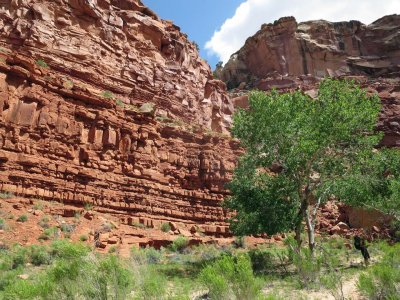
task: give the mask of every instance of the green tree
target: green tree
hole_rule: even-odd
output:
[[[322,203],[333,197],[356,206],[362,206],[378,208],[398,215],[399,205],[399,172],[396,166],[400,162],[397,150],[375,149],[382,138],[382,133],[375,131],[381,106],[379,98],[375,96],[370,96],[352,82],[327,79],[321,82],[317,99],[313,99],[299,91],[288,94],[252,92],[250,96],[250,107],[246,110],[240,110],[235,114],[232,132],[241,142],[246,151],[240,160],[230,184],[232,195],[225,203],[227,208],[236,211],[230,223],[232,230],[238,235],[264,233],[273,234],[286,231],[295,230],[298,249],[302,245],[301,234],[305,222],[307,230],[309,248],[312,254],[315,246],[314,231],[317,212]]]

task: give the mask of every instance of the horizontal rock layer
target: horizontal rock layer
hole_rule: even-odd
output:
[[[215,131],[224,132],[230,125],[233,108],[225,92],[225,85],[221,82],[213,79],[210,68],[206,62],[199,57],[195,43],[189,41],[172,22],[161,20],[138,0],[14,0],[0,2],[0,43],[13,51],[44,62],[52,68],[72,78],[81,78],[89,84],[94,85],[97,89],[114,93],[124,102],[132,104],[153,103],[158,106],[159,113],[172,118],[179,118],[187,122],[193,122]]]
[[[297,23],[293,17],[281,18],[273,24],[264,24],[260,30],[253,36],[247,39],[246,43],[238,52],[234,54],[222,70],[217,70],[218,76],[226,82],[230,88],[236,87],[243,82],[252,88],[252,84],[276,72],[284,76],[291,75],[309,75],[317,77],[332,76],[347,74],[381,75],[400,70],[400,15],[391,15],[382,18],[369,25],[365,25],[358,21],[342,22],[334,23],[322,20]]]
[[[122,215],[128,223],[137,219],[148,225],[165,220],[190,224],[203,224],[205,234],[227,234],[226,214],[220,204],[227,191],[225,185],[229,180],[240,150],[236,142],[215,132],[225,132],[229,125],[233,107],[225,91],[224,82],[213,80],[210,68],[198,55],[195,45],[170,22],[159,20],[157,16],[137,0],[54,0],[12,0],[1,3],[0,16],[0,190],[26,197],[57,201],[82,206],[89,204],[100,210]]]

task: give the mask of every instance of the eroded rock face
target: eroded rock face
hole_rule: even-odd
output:
[[[368,75],[381,75],[399,70],[400,56],[400,15],[392,15],[381,18],[368,26],[356,21],[334,23],[321,20],[299,23],[292,17],[281,18],[273,24],[264,24],[259,32],[248,39],[243,47],[232,56],[219,75],[231,88],[236,87],[241,83],[255,82],[276,73],[286,76],[291,75],[297,76],[310,74],[315,77],[334,76],[347,74]]]
[[[229,125],[233,108],[225,91],[225,85],[221,81],[213,80],[209,66],[199,57],[194,45],[170,22],[162,21],[138,0],[13,0],[0,3],[0,190],[26,197],[63,202],[81,206],[89,202],[99,209],[122,216],[129,224],[129,215],[149,225],[165,220],[190,224],[203,224],[205,234],[227,234],[226,214],[219,204],[227,192],[225,185],[229,180],[240,150],[236,142],[213,133],[203,134],[207,128],[215,132],[224,132]]]
[[[391,147],[400,147],[400,19],[400,15],[392,15],[381,18],[368,26],[356,21],[333,23],[321,20],[299,23],[292,17],[281,18],[273,24],[266,24],[262,26],[261,30],[247,40],[244,46],[236,53],[232,57],[222,70],[218,70],[218,77],[224,79],[230,89],[231,99],[235,108],[248,108],[248,91],[254,88],[265,91],[276,89],[281,92],[292,92],[296,90],[301,90],[312,98],[317,97],[319,81],[326,76],[337,78],[346,78],[357,82],[371,94],[377,94],[381,99],[383,106],[378,126],[385,134],[382,144]]]
[[[172,118],[179,118],[187,122],[193,122],[220,132],[225,132],[230,125],[233,108],[226,95],[224,84],[213,80],[210,68],[199,56],[194,44],[188,41],[186,35],[180,32],[178,27],[168,21],[162,21],[138,0],[16,0],[0,2],[0,24],[1,42],[12,50],[30,57],[43,60],[50,66],[69,76],[81,78],[100,89],[112,91],[128,103],[137,104],[148,102],[156,104],[160,112]]]

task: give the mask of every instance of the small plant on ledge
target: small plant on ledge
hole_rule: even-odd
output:
[[[104,91],[101,95],[103,95],[101,96],[108,99],[112,99],[114,98],[114,94],[112,92],[108,91]]]
[[[48,65],[44,60],[40,59],[36,61],[36,65],[43,68],[48,68]]]
[[[22,222],[22,223],[27,221],[28,219],[27,215],[24,214],[24,215],[19,216],[17,220],[17,222]]]
[[[115,101],[117,106],[122,107],[124,107],[124,103],[121,99],[117,98]]]

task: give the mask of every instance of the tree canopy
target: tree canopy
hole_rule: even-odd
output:
[[[381,106],[380,99],[375,95],[370,96],[362,89],[352,82],[327,79],[320,83],[318,95],[315,100],[300,92],[281,94],[275,91],[268,93],[256,91],[251,93],[249,100],[249,109],[240,110],[234,115],[233,135],[239,139],[246,151],[240,160],[232,181],[229,186],[233,194],[224,204],[236,212],[230,224],[234,232],[239,235],[265,233],[272,234],[296,229],[298,242],[301,243],[299,234],[304,220],[309,233],[313,234],[316,214],[320,205],[328,199],[335,198],[355,206],[374,207],[395,214],[399,214],[400,179],[399,168],[400,156],[397,150],[377,148],[383,136],[376,128]],[[309,237],[310,248],[314,245],[313,236]]]

